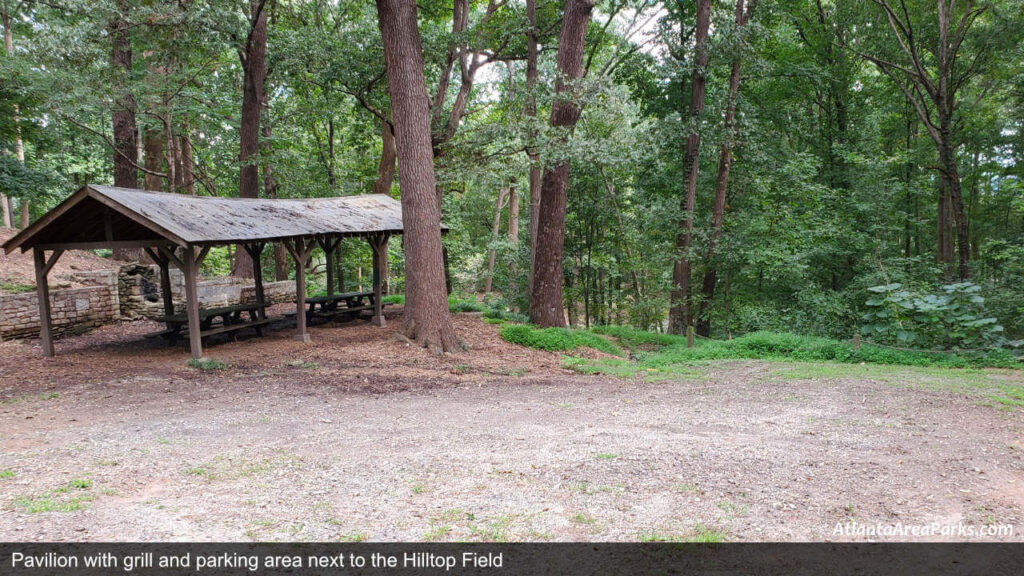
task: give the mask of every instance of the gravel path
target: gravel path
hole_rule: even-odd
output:
[[[557,355],[525,350],[500,342],[491,326],[463,315],[457,321],[473,352],[440,359],[391,339],[387,332],[360,324],[314,329],[312,347],[290,342],[289,333],[214,347],[210,355],[230,362],[227,370],[203,372],[184,367],[180,350],[153,349],[134,362],[124,338],[144,332],[146,327],[128,326],[62,342],[56,360],[36,360],[29,344],[3,344],[0,353],[0,540],[611,540],[717,538],[732,540],[860,540],[865,536],[834,534],[836,523],[971,526],[1015,525],[1013,535],[935,535],[923,539],[1024,540],[1024,409],[992,403],[988,390],[1024,386],[1024,374],[1004,371],[966,372],[752,362],[719,363],[700,368],[692,379],[662,382],[577,375],[561,369]]]

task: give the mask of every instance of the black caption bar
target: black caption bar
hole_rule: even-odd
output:
[[[560,575],[668,575],[681,574],[734,575],[773,575],[777,574],[850,575],[1016,575],[1024,573],[1024,544],[645,544],[576,543],[556,544],[444,544],[214,543],[24,543],[0,543],[0,574],[14,576],[66,576],[121,575],[144,576],[226,575],[295,576],[341,575]]]

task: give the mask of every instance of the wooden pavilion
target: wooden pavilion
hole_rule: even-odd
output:
[[[47,275],[64,251],[142,247],[160,268],[165,319],[175,316],[168,268],[174,264],[184,275],[186,311],[182,324],[187,323],[192,357],[202,358],[202,337],[231,327],[203,331],[197,288],[199,269],[211,246],[232,245],[243,247],[256,261],[268,242],[282,242],[296,262],[296,340],[309,341],[306,323],[305,267],[315,246],[319,246],[331,257],[343,237],[365,237],[373,250],[373,323],[383,327],[382,278],[390,235],[403,234],[401,203],[382,194],[326,198],[296,199],[254,199],[203,197],[88,184],[2,245],[6,252],[33,250],[44,356],[54,356],[53,336]],[[262,271],[254,265],[255,294],[258,306],[249,308],[250,322],[234,326],[266,324]],[[333,292],[333,269],[328,265],[328,291]]]

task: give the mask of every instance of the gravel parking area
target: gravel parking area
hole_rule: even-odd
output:
[[[126,324],[58,342],[58,357],[42,360],[31,342],[0,344],[0,540],[312,540],[731,540],[865,540],[868,536],[835,532],[837,523],[950,526],[954,533],[893,540],[1024,540],[1024,408],[994,401],[993,390],[1024,387],[1024,373],[1008,371],[950,371],[842,365],[721,362],[697,367],[687,380],[660,381],[579,375],[563,369],[559,356],[505,344],[479,317],[459,315],[456,322],[471,351],[440,358],[391,338],[393,328],[381,330],[362,322],[314,327],[312,345],[294,342],[286,328],[264,338],[225,343],[206,351],[227,366],[206,372],[186,366],[183,350],[141,338],[154,325]],[[1013,525],[1013,534],[963,534],[960,527],[983,529]]]

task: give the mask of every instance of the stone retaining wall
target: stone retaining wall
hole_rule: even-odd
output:
[[[52,324],[55,337],[71,334],[80,334],[107,323],[116,321],[120,318],[117,284],[111,283],[105,286],[94,286],[81,288],[57,290],[51,292],[51,310]],[[0,294],[0,340],[39,337],[40,325],[37,294],[33,292],[21,294]]]
[[[163,302],[161,293],[159,268],[154,265],[129,264],[117,270],[76,273],[72,280],[87,287],[71,289],[51,289],[51,312],[55,337],[71,334],[81,334],[102,325],[125,319],[152,318],[163,315]],[[38,337],[40,329],[37,297],[35,292],[19,294],[0,294],[0,341],[13,339]],[[233,278],[218,278],[199,281],[197,289],[201,306],[206,308],[255,302],[255,288],[250,282]],[[272,304],[294,302],[295,283],[290,281],[264,283],[265,298]],[[184,277],[180,271],[172,267],[170,271],[171,289],[176,311],[184,312]]]

